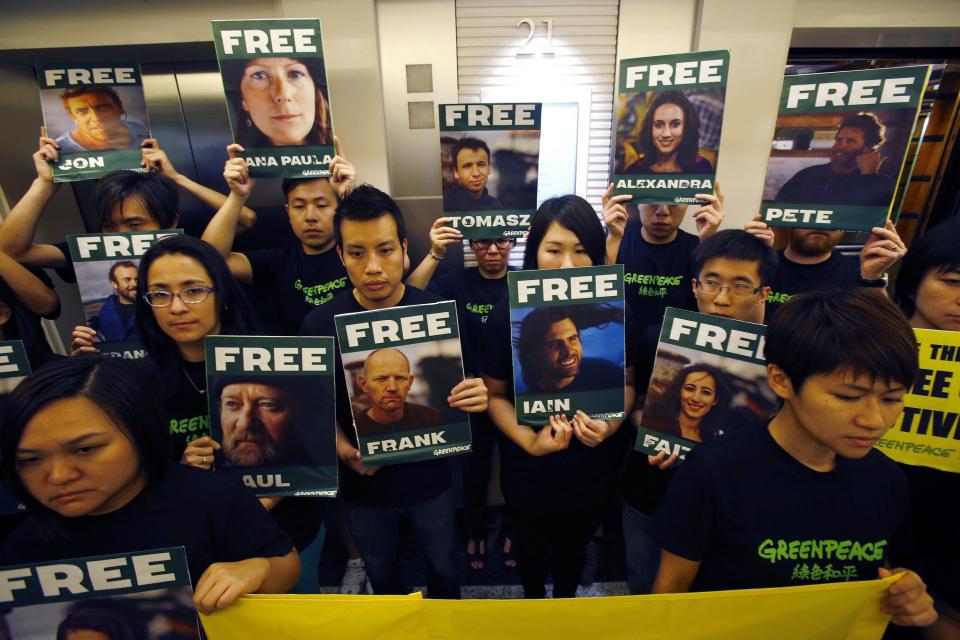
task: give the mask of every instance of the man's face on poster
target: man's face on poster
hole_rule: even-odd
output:
[[[138,269],[135,267],[121,266],[114,270],[113,277],[111,284],[121,304],[133,304],[136,302],[137,292]]]
[[[842,127],[836,134],[830,158],[830,163],[832,167],[844,170],[848,170],[857,166],[857,157],[870,150],[865,146],[863,130],[856,127]]]
[[[102,143],[107,143],[122,132],[124,127],[122,119],[124,112],[122,107],[108,94],[98,91],[94,91],[66,99],[65,106],[68,113],[77,126],[77,130],[85,136]]]
[[[832,231],[817,229],[789,229],[789,244],[792,250],[801,255],[811,257],[821,256],[830,253],[837,244],[843,239],[844,231]]]
[[[551,324],[548,328],[542,344],[539,360],[542,364],[540,387],[546,390],[562,388],[564,382],[568,384],[578,374],[581,363],[583,351],[578,329],[572,319],[565,318]]]
[[[221,426],[223,433],[223,452],[228,461],[234,466],[259,466],[275,461],[279,446],[292,419],[292,411],[290,399],[285,391],[270,385],[251,383],[235,383],[224,387],[220,397],[221,417]]]
[[[363,371],[358,380],[361,388],[368,396],[372,405],[384,413],[392,414],[402,409],[414,380],[414,375],[410,373],[409,363],[402,353],[393,349],[390,349],[372,353],[365,362]]]
[[[457,155],[454,176],[461,186],[473,195],[479,198],[486,186],[490,172],[490,160],[487,152],[481,148],[476,149],[462,148]]]

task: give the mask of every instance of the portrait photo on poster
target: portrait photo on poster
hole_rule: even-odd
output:
[[[48,137],[55,139],[61,153],[79,153],[96,150],[139,149],[143,141],[150,136],[147,109],[142,84],[126,86],[96,85],[81,85],[63,88],[41,88],[40,93],[43,118]]]
[[[443,202],[443,212],[495,211],[499,210],[532,211],[536,209],[537,195],[540,130],[492,130],[442,131],[440,135]]]
[[[88,326],[96,330],[99,342],[114,342],[135,341],[140,339],[135,320],[135,313],[137,294],[137,284],[140,258],[127,258],[113,261],[106,260],[100,261],[78,262],[74,264],[81,300]]]

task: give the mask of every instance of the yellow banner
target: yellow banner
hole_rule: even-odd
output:
[[[960,389],[960,332],[915,329],[920,353],[920,372],[914,386],[906,396],[904,411],[893,428],[875,446],[895,461],[913,465],[925,466],[949,472],[960,472]]]
[[[301,595],[279,596],[254,595],[243,597],[225,611],[201,618],[210,640],[288,640],[321,637],[339,640],[554,640],[590,638],[644,640],[735,638],[739,640],[809,640],[815,638],[838,640],[879,640],[890,618],[880,611],[880,599],[898,575],[881,580],[794,587],[703,593],[545,600],[422,600],[417,593],[409,597]]]

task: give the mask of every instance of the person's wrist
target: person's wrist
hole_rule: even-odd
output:
[[[38,175],[34,180],[33,184],[40,188],[51,191],[55,190],[59,187],[59,183],[55,183],[52,175],[48,177]]]
[[[885,273],[880,274],[878,277],[872,278],[866,273],[862,272],[858,279],[859,286],[863,287],[878,288],[886,288],[888,284],[888,275]]]
[[[441,248],[439,251],[436,247],[432,247],[429,253],[430,257],[435,260],[440,261],[445,258],[445,248]]]

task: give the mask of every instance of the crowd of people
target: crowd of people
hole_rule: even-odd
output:
[[[234,253],[236,235],[256,225],[256,214],[244,205],[256,185],[236,144],[227,148],[225,196],[179,176],[154,139],[143,142],[144,172],[120,171],[99,180],[92,200],[100,233],[175,229],[179,184],[216,210],[201,238],[178,234],[159,241],[141,258],[138,269],[110,273],[118,295],[128,302],[148,357],[140,363],[96,355],[105,326],[75,328],[69,357],[57,357],[46,344],[39,319],[56,317],[60,306],[43,267],[74,278],[66,247],[33,241],[44,207],[56,189],[49,166],[63,149],[58,141],[43,136],[33,157],[38,177],[0,227],[0,337],[24,341],[34,373],[9,396],[0,433],[0,474],[28,511],[0,544],[0,565],[184,545],[200,611],[227,608],[242,593],[285,593],[317,572],[317,534],[326,515],[350,550],[349,571],[365,570],[374,594],[406,593],[400,557],[400,517],[408,518],[427,566],[427,597],[460,598],[461,578],[451,461],[445,458],[374,468],[362,463],[339,353],[336,368],[336,446],[341,465],[339,499],[255,497],[247,487],[212,469],[215,451],[232,445],[212,439],[207,406],[204,338],[219,335],[262,335],[265,329],[243,286],[262,283],[272,291],[284,335],[336,336],[336,315],[449,300],[457,303],[465,377],[454,385],[446,403],[470,414],[474,450],[463,458],[463,502],[469,570],[483,569],[490,521],[486,496],[494,448],[500,450],[500,484],[506,503],[505,558],[517,567],[526,598],[545,598],[550,575],[553,597],[575,596],[588,544],[613,504],[621,507],[629,591],[636,594],[772,587],[903,574],[881,603],[897,625],[934,627],[937,638],[960,637],[955,520],[937,499],[957,486],[957,475],[894,463],[872,447],[896,421],[919,368],[914,328],[960,331],[960,219],[930,230],[907,250],[892,223],[874,229],[857,257],[835,252],[843,233],[790,229],[785,250],[775,251],[773,230],[756,218],[743,229],[724,229],[723,195],[698,194],[699,206],[630,204],[630,197],[605,193],[601,217],[583,198],[571,194],[545,201],[532,219],[523,254],[524,271],[621,263],[626,275],[624,420],[594,419],[582,411],[555,415],[539,430],[517,422],[506,284],[513,239],[470,239],[477,266],[436,271],[461,234],[440,217],[430,229],[430,252],[412,271],[404,215],[389,194],[358,181],[358,173],[337,144],[329,178],[283,180],[282,191],[295,245]],[[664,414],[683,437],[702,443],[680,465],[676,455],[649,456],[632,450],[667,306],[766,325],[767,380],[780,405],[770,422],[712,410],[728,391],[721,373],[705,365],[681,369]],[[650,138],[650,166],[705,163],[668,134],[684,105],[667,102],[653,124],[667,131]],[[414,419],[402,403],[370,408],[370,424]],[[801,571],[797,548],[818,549],[824,568],[815,579]],[[563,360],[581,363],[576,319],[570,318]],[[370,367],[396,364],[401,379],[411,371],[386,349]],[[254,86],[267,71],[248,64],[242,82]],[[320,87],[307,87],[317,109],[327,108]],[[886,273],[900,261],[898,278],[888,295]],[[696,235],[679,229],[687,214],[695,220]],[[249,390],[228,388],[240,406]],[[258,125],[251,98],[238,98]],[[852,541],[841,554],[829,541]]]

